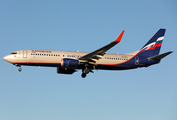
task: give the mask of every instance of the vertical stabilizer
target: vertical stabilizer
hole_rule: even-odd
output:
[[[166,29],[159,29],[151,39],[140,49],[139,54],[139,55],[144,56],[145,56],[149,57],[154,56],[159,54],[160,50],[163,40]]]

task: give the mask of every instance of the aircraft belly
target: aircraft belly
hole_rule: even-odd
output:
[[[58,59],[50,58],[38,57],[32,58],[28,57],[30,58],[22,58],[17,61],[19,62],[14,62],[14,64],[28,65],[31,66],[43,66],[56,67],[61,66],[61,62],[60,58]]]

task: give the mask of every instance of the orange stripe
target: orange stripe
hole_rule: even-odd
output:
[[[41,64],[62,64],[60,63],[52,63],[40,62],[41,63],[35,62],[13,62],[15,63],[11,63],[14,64],[27,63],[28,65],[28,63]]]

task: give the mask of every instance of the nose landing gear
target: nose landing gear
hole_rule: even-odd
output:
[[[18,71],[21,72],[22,70],[21,65],[19,64],[13,64],[13,66],[15,66],[19,67]]]
[[[21,67],[17,70],[20,72],[22,71]]]

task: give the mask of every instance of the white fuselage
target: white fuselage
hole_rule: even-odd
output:
[[[22,70],[20,65],[37,66],[57,67],[57,73],[64,74],[72,74],[77,71],[75,70],[78,69],[82,69],[82,76],[84,79],[89,72],[93,72],[92,70],[96,69],[113,70],[122,70],[133,69],[143,67],[147,67],[151,65],[158,64],[162,58],[163,58],[171,53],[172,53],[172,51],[162,54],[158,55],[161,47],[165,32],[165,29],[159,29],[153,37],[139,50],[135,52],[126,54],[106,54],[106,50],[107,51],[120,42],[124,33],[124,29],[121,33],[116,40],[94,51],[89,53],[85,52],[73,52],[65,51],[43,50],[21,50],[13,52],[3,58],[6,61],[11,63],[16,66],[20,67],[18,70],[20,71]]]
[[[37,65],[40,64],[44,64],[44,66],[48,66],[48,64],[61,64],[62,59],[65,58],[78,59],[78,58],[87,54],[89,53],[85,52],[78,52],[62,51],[44,50],[21,50],[13,52],[13,54],[10,54],[4,57],[5,60],[13,64],[20,64],[25,63],[27,64],[32,63]],[[120,54],[105,54],[100,60],[95,62],[96,66],[97,64],[106,65],[112,65],[122,63],[128,60],[134,56],[132,55],[124,54],[126,55]]]

